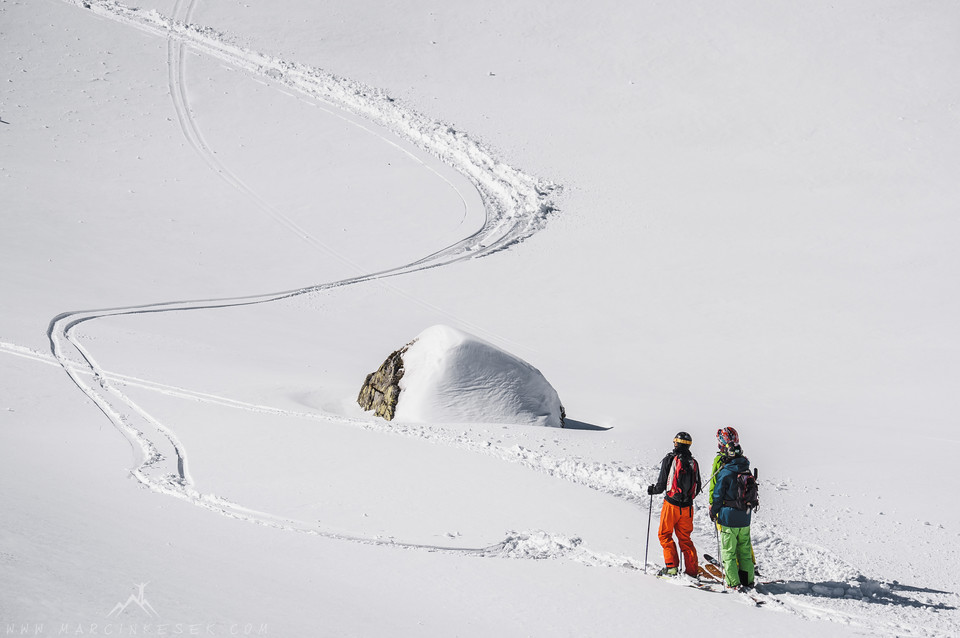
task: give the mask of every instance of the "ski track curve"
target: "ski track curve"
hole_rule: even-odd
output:
[[[211,170],[226,183],[254,203],[259,211],[301,240],[318,249],[331,255],[355,269],[359,271],[358,267],[266,201],[239,176],[220,160],[206,140],[193,115],[193,111],[190,106],[185,74],[185,42],[171,34],[167,39],[168,87],[179,127],[184,137],[196,153]],[[179,0],[173,9],[173,19],[183,24],[189,24],[198,0]]]
[[[356,272],[364,272],[363,268],[316,237],[264,200],[238,176],[221,162],[204,138],[190,108],[185,77],[185,57],[186,41],[171,29],[167,37],[168,85],[178,123],[185,138],[198,155],[219,178],[252,201],[261,212],[300,239],[333,257]],[[327,114],[339,118],[401,152],[450,187],[458,197],[462,208],[461,223],[467,222],[469,207],[464,193],[442,173],[384,134],[376,131],[343,111],[323,106],[332,102],[318,99],[317,91],[307,91],[303,81],[293,78],[286,83],[300,89],[300,99],[313,106],[319,106]],[[198,0],[178,0],[172,11],[172,23],[187,29]],[[449,313],[384,282],[397,294],[442,315]],[[458,317],[460,323],[480,334],[488,331]],[[265,79],[276,80],[279,76],[277,69],[267,69],[263,75]],[[555,188],[553,184],[536,186],[542,196]],[[423,259],[439,257],[455,247],[451,245]],[[264,56],[244,51],[246,57],[255,59]],[[544,217],[553,209],[547,204],[540,217]],[[85,2],[81,4],[86,8],[96,9]],[[157,20],[164,22],[163,17],[153,16]],[[137,10],[124,8],[124,12],[132,12]],[[443,160],[442,153],[433,152]],[[510,244],[505,244],[499,249],[508,248]],[[280,89],[286,96],[292,94]],[[500,337],[505,342],[516,344]],[[372,89],[364,89],[374,94]]]
[[[132,474],[142,485],[154,491],[183,499],[232,517],[291,530],[349,540],[424,549],[464,552],[477,551],[416,544],[405,544],[316,529],[315,525],[278,518],[195,490],[186,453],[176,435],[120,391],[115,380],[103,370],[73,332],[78,325],[104,317],[180,311],[194,311],[268,303],[338,287],[397,276],[488,255],[519,243],[541,228],[548,213],[553,211],[547,197],[556,186],[538,181],[496,160],[476,142],[450,127],[404,109],[378,91],[315,69],[265,56],[229,44],[225,36],[214,30],[189,24],[197,0],[176,0],[173,18],[166,18],[155,11],[143,12],[112,0],[65,0],[92,12],[167,39],[168,86],[179,126],[186,140],[214,173],[256,203],[259,210],[301,238],[360,271],[359,267],[315,238],[261,198],[215,156],[192,116],[184,74],[184,50],[188,46],[255,75],[260,75],[329,105],[328,110],[406,153],[455,189],[449,180],[403,147],[359,122],[356,118],[367,119],[430,152],[468,177],[479,192],[486,212],[483,226],[467,237],[406,265],[323,284],[279,292],[228,298],[172,301],[136,306],[65,312],[51,319],[47,332],[51,354],[75,384],[126,437],[138,459]],[[23,350],[5,349],[12,354],[36,358]],[[467,200],[457,191],[465,210]]]
[[[395,422],[388,427],[375,422],[319,413],[303,413],[255,404],[104,371],[72,331],[79,325],[104,317],[167,312],[195,311],[268,303],[340,287],[407,274],[493,254],[519,244],[540,229],[553,208],[548,198],[556,185],[539,181],[495,159],[464,133],[406,109],[381,92],[320,70],[274,58],[233,45],[225,34],[189,23],[198,0],[177,0],[170,19],[154,11],[141,11],[112,0],[63,0],[97,14],[167,39],[168,82],[176,116],[186,141],[218,176],[256,203],[259,210],[301,239],[350,265],[355,266],[263,200],[215,156],[191,115],[184,71],[184,54],[187,46],[328,105],[331,111],[404,151],[442,179],[447,179],[403,148],[357,121],[356,117],[383,127],[454,167],[470,180],[484,203],[486,218],[481,229],[444,248],[405,265],[336,281],[287,291],[228,298],[173,301],[137,306],[65,312],[51,319],[47,332],[50,356],[0,341],[0,351],[61,367],[75,384],[125,436],[138,459],[132,475],[145,487],[231,518],[274,528],[337,540],[455,554],[529,559],[562,558],[593,565],[643,570],[643,562],[632,557],[592,552],[577,538],[557,536],[541,530],[513,533],[493,546],[471,549],[412,543],[361,536],[255,510],[214,495],[199,492],[190,474],[188,455],[173,431],[152,417],[121,390],[125,386],[134,386],[181,398],[290,417],[334,421],[384,433],[431,440],[485,454],[604,492],[638,505],[646,501],[645,485],[654,479],[655,469],[560,458],[518,446],[502,447],[465,433],[455,437],[440,428]],[[777,608],[803,617],[871,627],[884,633],[904,633],[920,636],[936,635],[936,629],[879,619],[815,604],[786,588],[767,596]],[[826,564],[844,580],[873,583],[829,551],[792,539],[772,525],[756,524],[756,545],[808,565]]]

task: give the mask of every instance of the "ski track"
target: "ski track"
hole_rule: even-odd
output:
[[[78,325],[104,317],[169,312],[195,311],[260,304],[429,269],[493,254],[522,242],[540,229],[552,208],[548,197],[556,185],[540,182],[500,162],[462,132],[405,109],[379,91],[317,69],[273,58],[232,45],[227,36],[210,28],[189,24],[198,0],[177,0],[170,19],[154,11],[143,12],[112,0],[64,0],[102,16],[167,39],[168,82],[176,116],[184,137],[213,172],[253,201],[262,212],[302,240],[362,271],[267,203],[216,158],[191,115],[184,71],[184,54],[187,46],[328,106],[324,110],[345,119],[407,153],[453,187],[447,179],[404,148],[354,119],[367,120],[398,135],[464,173],[481,195],[487,217],[481,229],[450,246],[402,266],[301,289],[231,298],[173,301],[129,307],[66,312],[52,318],[47,330],[51,355],[1,341],[1,352],[50,365],[59,365],[127,439],[139,460],[131,473],[147,489],[183,500],[227,517],[273,528],[343,541],[454,554],[521,559],[566,559],[590,565],[643,570],[643,562],[633,557],[594,552],[582,545],[581,539],[555,535],[541,530],[509,533],[506,539],[489,547],[470,549],[403,542],[377,537],[365,537],[247,508],[212,494],[200,493],[191,477],[187,453],[173,431],[149,415],[121,390],[125,386],[139,387],[173,397],[286,417],[331,421],[389,434],[416,438],[471,450],[595,489],[640,506],[647,501],[645,486],[655,479],[656,469],[556,457],[517,446],[503,447],[469,431],[455,436],[438,427],[355,419],[330,414],[298,412],[240,401],[103,370],[73,332]],[[886,634],[929,636],[941,633],[924,618],[883,618],[868,607],[879,597],[881,604],[897,604],[908,609],[946,608],[946,604],[923,604],[893,592],[894,584],[870,580],[827,550],[791,538],[773,525],[759,521],[754,526],[754,543],[767,564],[777,563],[794,581],[771,583],[764,598],[776,608],[810,619],[826,619]],[[699,521],[695,533],[698,546],[711,548],[710,523]]]
[[[870,605],[894,605],[919,611],[929,608],[951,609],[942,602],[925,604],[896,593],[898,584],[869,580],[825,550],[791,538],[759,520],[754,526],[754,541],[765,564],[778,563],[786,572],[775,575],[798,580],[777,581],[766,586],[768,608],[792,613],[813,620],[826,620],[886,634],[921,636],[942,635],[942,630],[880,619],[870,622]],[[417,438],[491,456],[607,493],[639,505],[647,501],[644,486],[653,480],[656,471],[613,462],[606,463],[560,458],[514,445],[508,447],[492,444],[486,437],[465,430],[456,436],[441,428],[417,424],[391,423],[310,412],[293,411],[234,399],[103,370],[95,375],[102,385],[108,381],[111,392],[129,406],[136,404],[122,393],[122,387],[137,387],[172,397],[279,416],[345,424],[389,435]],[[171,458],[166,472],[161,471],[163,459],[155,444],[142,445],[144,462],[134,473],[147,487],[228,517],[262,526],[337,540],[451,554],[531,560],[568,560],[590,566],[643,570],[643,561],[633,557],[593,551],[583,545],[581,539],[537,530],[509,533],[505,539],[491,546],[471,549],[395,541],[389,538],[360,536],[247,508],[216,495],[199,493],[188,475],[175,475]],[[54,357],[2,342],[0,350],[53,365]],[[709,524],[700,520],[695,535],[698,547],[710,547]],[[75,361],[66,362],[77,374],[94,377],[94,370]],[[172,437],[168,440],[179,460],[182,448]],[[147,433],[131,428],[128,433],[143,438]],[[160,480],[148,483],[150,474],[160,472]],[[173,435],[154,422],[161,436]],[[81,348],[80,353],[89,361],[90,354]],[[836,573],[836,580],[830,580],[826,573]],[[791,573],[790,566],[800,566]]]
[[[339,116],[405,153],[456,190],[452,183],[409,151],[353,118],[366,118],[435,155],[467,176],[480,193],[485,209],[484,225],[465,239],[403,266],[314,286],[275,293],[230,298],[164,302],[137,306],[60,313],[50,321],[47,333],[53,357],[73,381],[126,437],[139,460],[132,474],[148,489],[190,501],[225,515],[272,526],[348,540],[381,543],[385,541],[318,529],[314,525],[280,518],[201,493],[194,489],[185,452],[176,435],[121,392],[113,376],[106,374],[72,332],[78,325],[104,317],[234,307],[272,302],[337,287],[386,278],[487,255],[520,243],[539,229],[552,208],[546,199],[555,186],[540,182],[496,160],[470,138],[448,126],[403,109],[382,93],[318,70],[272,58],[230,45],[224,35],[209,29],[188,24],[197,0],[178,0],[173,9],[175,18],[165,18],[155,11],[143,12],[110,0],[66,0],[99,15],[167,39],[168,85],[179,125],[186,140],[213,172],[254,202],[262,212],[300,238],[362,271],[267,203],[215,157],[191,114],[184,74],[184,49],[188,46],[255,75],[261,75],[330,106],[329,113]],[[472,551],[416,544],[388,544],[412,548],[468,552]],[[34,354],[2,344],[7,352],[36,359]],[[166,388],[166,392],[181,396],[190,392]],[[467,205],[462,193],[458,192],[466,217]],[[223,404],[237,407],[236,401],[220,400]]]

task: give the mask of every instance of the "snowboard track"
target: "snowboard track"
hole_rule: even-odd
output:
[[[328,106],[350,122],[365,129],[359,120],[372,122],[444,161],[466,176],[480,194],[486,215],[481,229],[440,250],[405,265],[331,282],[285,291],[229,298],[170,301],[134,306],[63,312],[50,321],[47,332],[52,358],[127,439],[139,461],[131,473],[146,489],[186,501],[227,517],[277,529],[364,544],[464,555],[531,559],[564,558],[587,564],[642,570],[645,566],[635,558],[594,552],[581,546],[580,539],[554,536],[542,531],[514,533],[492,546],[472,549],[405,542],[355,535],[251,509],[196,489],[190,474],[187,454],[174,432],[149,415],[121,390],[124,385],[137,386],[172,396],[283,416],[339,422],[387,434],[422,438],[490,455],[642,505],[647,497],[642,487],[653,479],[654,470],[622,465],[555,458],[517,446],[505,448],[463,436],[453,438],[441,429],[411,424],[386,424],[326,414],[291,412],[104,371],[74,333],[79,325],[106,317],[207,310],[263,304],[421,271],[494,254],[520,244],[542,228],[548,215],[555,210],[549,198],[556,185],[536,180],[500,162],[461,131],[408,110],[381,92],[315,68],[280,60],[231,44],[228,35],[189,23],[198,0],[176,0],[172,18],[131,8],[113,0],[64,0],[100,15],[167,39],[168,82],[177,119],[186,141],[219,177],[255,202],[260,211],[308,243],[350,263],[267,203],[219,161],[203,137],[189,108],[183,63],[186,48],[220,59],[254,76],[261,76]],[[810,562],[829,561],[848,575],[842,595],[821,594],[827,584],[799,580],[771,586],[766,597],[778,609],[809,618],[870,627],[875,631],[923,636],[936,634],[920,622],[907,628],[901,619],[894,624],[870,618],[869,609],[854,611],[812,604],[810,596],[866,602],[880,594],[879,603],[915,608],[954,609],[941,603],[929,606],[893,593],[891,584],[869,579],[827,551],[791,538],[774,527],[760,523],[754,527],[803,553]],[[50,357],[8,344],[0,344],[7,353],[50,363]],[[849,595],[858,582],[866,595]],[[401,147],[381,134],[383,141]]]

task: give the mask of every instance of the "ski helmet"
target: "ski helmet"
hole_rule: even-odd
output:
[[[692,443],[692,438],[689,433],[681,431],[675,436],[674,441],[675,447],[680,446],[685,446],[689,447]]]
[[[717,430],[718,447],[721,451],[724,450],[725,446],[732,444],[737,445],[739,444],[739,438],[737,430],[734,428],[729,426]]]

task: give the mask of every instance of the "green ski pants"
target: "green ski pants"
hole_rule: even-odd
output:
[[[753,583],[755,578],[752,546],[750,536],[750,527],[735,528],[720,526],[721,560],[723,565],[726,582],[729,586],[736,586]],[[746,575],[747,583],[740,583],[741,572]]]

